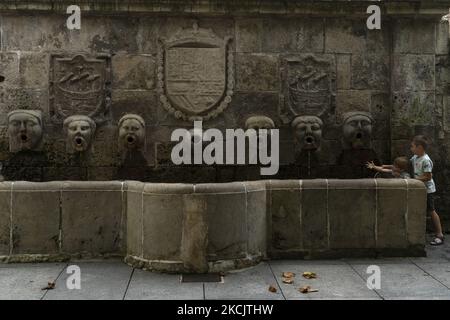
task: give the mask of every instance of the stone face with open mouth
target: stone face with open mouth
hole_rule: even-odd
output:
[[[370,147],[370,141],[372,132],[372,128],[373,120],[369,113],[363,112],[351,112],[344,114],[343,131],[343,138],[344,148],[349,149],[361,149]]]
[[[144,147],[145,143],[145,123],[142,117],[138,115],[134,114],[125,114],[119,121],[119,138],[118,136],[119,149],[120,151],[131,150],[138,150]]]
[[[322,136],[322,123],[321,119],[315,116],[300,116],[293,119],[292,125],[299,149],[306,151],[316,151],[320,149]]]
[[[8,130],[10,141],[10,152],[16,152],[24,150],[36,150],[38,147],[42,139],[42,123],[41,112],[36,110],[16,110],[8,113]]]
[[[79,115],[68,117],[64,122],[64,129],[66,133],[67,137],[66,146],[67,144],[67,151],[70,153],[74,153],[87,151],[91,145],[92,139],[95,133],[96,126],[94,121],[88,117]]]

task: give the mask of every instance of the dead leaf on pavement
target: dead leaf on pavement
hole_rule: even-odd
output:
[[[295,277],[295,273],[291,272],[283,272],[282,275],[283,278],[293,278]]]
[[[301,275],[305,278],[308,279],[313,279],[317,278],[317,277],[316,273],[312,272],[305,272]]]
[[[48,282],[48,285],[45,287],[41,289],[43,290],[51,290],[55,288],[55,282]]]
[[[270,285],[268,290],[273,293],[276,293],[277,292],[277,288],[272,285]]]
[[[303,293],[304,294],[314,292],[318,292],[318,289],[313,289],[309,286],[305,286],[298,289],[301,293]]]
[[[288,284],[293,284],[294,280],[293,278],[287,278],[283,277],[282,280],[283,283]]]

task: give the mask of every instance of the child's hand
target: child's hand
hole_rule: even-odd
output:
[[[367,162],[366,165],[367,168],[373,170],[375,167],[375,165],[373,161],[371,162]]]

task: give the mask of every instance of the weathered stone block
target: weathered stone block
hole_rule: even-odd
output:
[[[423,246],[425,245],[426,213],[426,189],[423,182],[416,180],[412,179],[407,181],[408,202],[407,213],[407,234],[409,245],[414,246],[414,245]]]
[[[435,52],[435,22],[431,21],[415,19],[397,19],[394,24],[392,33],[394,38],[394,45],[393,47],[394,53],[413,53],[422,54],[429,53],[431,54]]]
[[[0,75],[2,80],[0,84],[3,87],[20,87],[20,81],[19,62],[19,55],[15,52],[2,52],[0,55]]]
[[[142,243],[143,217],[143,192],[144,184],[140,182],[134,181],[126,181],[127,196],[126,210],[127,214],[126,219],[127,230],[126,234],[127,254],[130,255],[142,257],[143,251]]]
[[[138,55],[122,54],[113,56],[111,66],[112,64],[113,80],[113,89],[151,90],[155,89],[156,74],[155,73],[155,57],[151,55]]]
[[[278,117],[278,105],[279,99],[278,94],[272,93],[238,93],[233,96],[232,101],[224,115],[224,116],[225,124],[228,128],[245,128],[245,121],[249,116],[256,115],[264,115],[276,121]]]
[[[434,92],[429,92],[423,91],[421,92],[393,92],[393,99],[391,117],[391,122],[395,125],[405,125],[409,126],[422,125],[431,125],[435,120],[433,116],[433,113],[435,105],[435,96]]]
[[[124,210],[122,198],[122,193],[123,185],[121,182],[109,181],[107,182],[64,182],[61,197],[61,206],[62,252],[72,254],[85,253],[94,255],[114,253],[118,251],[121,245],[120,240],[121,221],[123,221]]]
[[[321,19],[307,19],[272,18],[263,20],[262,47],[262,52],[323,52],[323,39],[324,21]]]
[[[315,179],[311,180],[302,180],[301,188],[301,222],[302,226],[301,230],[301,234],[303,238],[303,248],[306,250],[322,250],[329,247],[328,230],[328,200],[327,196],[328,192],[327,188],[328,186],[327,180],[323,179]]]
[[[336,55],[337,67],[337,74],[336,72],[337,77],[336,81],[337,87],[338,90],[343,89],[350,89],[351,87],[351,78],[352,74],[351,65],[351,55],[349,54],[338,54],[340,55]]]
[[[183,223],[182,230],[181,251],[180,255],[185,268],[191,272],[204,273],[208,271],[207,251],[208,241],[208,230],[206,214],[207,212],[207,200],[203,195],[198,194],[183,195],[183,204],[184,208],[183,213]]]
[[[371,91],[367,90],[338,90],[336,97],[336,116],[338,121],[342,121],[342,117],[344,113],[355,111],[363,111],[370,112],[370,103]]]
[[[270,213],[268,216],[270,227],[271,251],[288,250],[299,249],[303,248],[302,238],[302,220],[301,222],[302,197],[300,180],[270,180],[269,186],[270,208],[269,206]]]
[[[27,52],[20,52],[20,66],[19,71],[21,79],[21,86],[25,88],[40,89],[44,90],[48,88],[49,70],[49,63],[50,59],[47,53]]]
[[[448,23],[436,23],[435,27],[436,29],[436,36],[435,53],[438,54],[447,55],[449,51],[449,28]]]
[[[248,235],[247,250],[249,254],[260,256],[266,256],[267,246],[267,213],[266,215],[267,207],[267,194],[266,189],[267,181],[257,181],[253,182],[244,182],[247,194],[247,231]]]
[[[406,223],[408,203],[407,192],[407,182],[402,179],[376,179],[377,197],[377,241],[376,239],[377,248],[403,248],[407,247],[407,236]]]
[[[10,217],[11,213],[11,182],[0,182],[0,255],[10,255],[10,239],[11,221]]]
[[[262,21],[261,19],[241,18],[237,19],[235,23],[236,33],[236,52],[259,52],[261,51],[263,27]]]
[[[0,124],[6,124],[6,117],[7,113],[13,110],[18,109],[41,110],[45,115],[48,111],[48,94],[46,90],[23,89],[21,88],[12,88],[0,86],[0,108],[2,115],[0,118]]]
[[[358,248],[375,248],[375,227],[376,205],[376,198],[375,183],[373,179],[361,179],[359,180],[328,180],[328,208],[330,231],[329,235],[330,239],[330,248],[334,249],[355,248],[355,244]]]
[[[143,257],[150,260],[160,260],[181,261],[180,255],[183,225],[183,216],[184,208],[183,195],[193,193],[193,185],[173,184],[145,184],[143,194]],[[170,228],[166,227],[170,224]]]
[[[435,57],[435,64],[436,68],[435,69],[436,91],[439,93],[446,94],[446,95],[450,94],[450,60],[448,55],[439,55]]]
[[[279,87],[278,62],[278,58],[275,55],[259,54],[238,54],[236,60],[236,91],[278,91]]]
[[[357,53],[366,52],[379,53],[381,54],[389,52],[389,28],[383,26],[381,30],[367,30],[366,19],[346,20],[339,18],[338,19],[330,18],[325,20],[325,52],[340,53]]]
[[[246,198],[245,189],[243,183],[235,182],[236,183],[213,184],[199,184],[195,186],[195,192],[204,195],[206,199],[208,232],[208,247],[207,252],[208,256],[208,260],[216,260],[242,258],[246,256],[247,248],[247,231]]]
[[[59,241],[60,229],[60,202],[61,184],[57,182],[39,183],[35,183],[18,181],[14,183],[12,191],[12,215],[13,219],[12,223],[13,233],[13,254],[50,254],[59,252],[60,245]]]
[[[128,113],[132,113],[137,114],[144,118],[145,121],[148,126],[156,123],[157,115],[157,97],[153,91],[141,90],[113,90],[112,95],[111,111],[113,120],[116,122],[124,115]]]
[[[382,121],[386,121],[389,119],[391,110],[390,101],[390,97],[389,93],[383,92],[372,92],[370,99],[370,111],[372,116],[375,120],[376,123]],[[374,129],[376,130],[377,123]],[[382,128],[385,129],[387,128]]]
[[[117,143],[117,127],[114,125],[105,125],[98,128],[95,135],[91,148],[85,158],[86,165],[91,166],[113,166],[117,165],[118,160]]]
[[[352,54],[351,80],[353,89],[361,89],[382,90],[389,91],[390,75],[390,62],[389,55],[384,55],[366,53],[362,54]]]
[[[395,54],[393,57],[393,66],[392,73],[395,80],[392,84],[393,91],[406,91],[429,90],[433,90],[435,83],[434,79],[435,75],[435,60],[433,55],[401,55]]]

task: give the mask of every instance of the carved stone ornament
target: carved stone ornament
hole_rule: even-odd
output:
[[[275,127],[274,121],[270,118],[266,116],[251,116],[246,120],[245,125],[245,129],[255,129],[253,130],[265,129],[269,130],[270,129],[274,129]]]
[[[210,29],[199,28],[195,23],[193,28],[180,30],[167,41],[159,38],[158,55],[158,88],[160,102],[166,110],[177,118],[190,121],[199,120],[208,120],[217,116],[225,110],[231,101],[234,87],[233,54],[230,49],[232,37],[220,38]]]
[[[370,147],[373,123],[374,121],[370,113],[361,111],[354,112],[348,112],[343,115],[343,123],[342,128],[343,132],[343,143],[344,149],[362,149]]]
[[[322,137],[322,131],[323,123],[321,119],[315,116],[299,116],[294,119],[291,125],[294,130],[294,134],[300,150],[303,151],[316,151],[320,149]]]
[[[283,84],[282,103],[282,108],[280,116],[288,121],[294,116],[305,115],[313,115],[319,117],[332,110],[336,89],[336,74],[333,59],[326,55],[318,55],[306,54],[304,55],[290,55],[283,58],[282,63],[281,72]]]
[[[118,141],[119,147],[119,151],[123,152],[127,150],[138,150],[142,149],[145,145],[145,123],[144,119],[140,116],[135,114],[126,114],[120,119],[118,124],[119,128]]]
[[[53,121],[60,124],[66,118],[73,115],[84,115],[89,117],[97,123],[101,123],[105,121],[108,115],[110,104],[110,60],[109,56],[101,56],[94,58],[88,58],[83,55],[78,55],[69,58],[56,55],[52,55],[51,59],[50,80],[50,114]]]
[[[41,142],[43,133],[42,124],[42,118],[41,111],[37,110],[21,110],[15,110],[9,113],[7,117],[8,119],[8,129],[10,152],[16,152],[26,150],[36,150]]]
[[[72,154],[86,151],[89,149],[95,134],[96,129],[96,125],[94,121],[90,118],[86,116],[82,115],[75,115],[71,116],[64,120],[63,129],[66,134],[66,149],[68,153]]]

